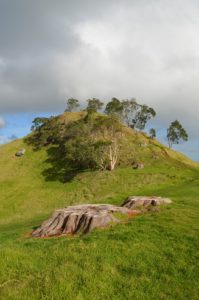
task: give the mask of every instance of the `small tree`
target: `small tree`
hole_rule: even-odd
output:
[[[137,111],[139,107],[139,106],[136,101],[137,100],[133,98],[130,100],[123,100],[122,103],[122,108],[123,120],[126,125],[130,127],[132,125],[132,121],[134,118]]]
[[[48,118],[44,117],[36,117],[32,122],[31,131],[38,131],[40,134],[41,128],[46,122],[48,122]]]
[[[122,126],[115,116],[105,117],[100,115],[93,119],[85,117],[86,118],[71,123],[66,126],[65,135],[63,138],[63,142],[66,161],[71,168],[76,169],[95,168],[104,170],[106,169],[112,171],[116,167],[119,157],[119,143],[122,133]]]
[[[156,116],[156,113],[154,109],[145,105],[140,105],[140,108],[137,113],[135,117],[132,122],[134,128],[137,128],[139,130],[143,130],[145,127],[147,122],[152,118]]]
[[[167,130],[167,138],[169,146],[169,148],[171,148],[173,144],[179,144],[180,140],[187,141],[188,141],[188,135],[187,133],[178,120],[176,120],[172,122]]]
[[[41,117],[37,117],[32,121],[32,125],[31,128],[32,134],[27,136],[25,139],[25,141],[29,144],[30,144],[34,145],[34,149],[37,150],[41,148],[46,142],[49,135],[49,131],[48,127],[50,126],[50,119],[52,118]]]
[[[79,102],[78,100],[73,98],[69,98],[67,101],[67,107],[65,111],[67,112],[71,112],[76,110],[79,106]]]
[[[111,115],[110,117],[106,118],[102,118],[95,124],[94,131],[100,138],[100,142],[102,142],[101,153],[101,158],[100,156],[101,164],[101,168],[103,169],[107,169],[111,171],[114,170],[117,164],[119,157],[119,151],[120,149],[119,142],[122,137],[122,126],[120,122],[118,121],[118,117],[115,115]]]
[[[113,99],[111,101],[107,103],[105,110],[105,113],[109,115],[115,115],[121,118],[122,118],[123,108],[123,106],[119,99],[115,98],[111,98]]]
[[[152,139],[154,139],[156,136],[156,130],[153,128],[152,127],[149,131],[150,137]]]
[[[88,99],[87,102],[88,102],[87,111],[91,113],[94,112],[98,112],[96,111],[101,110],[104,104],[104,103],[99,100],[100,99],[93,98],[92,99]]]

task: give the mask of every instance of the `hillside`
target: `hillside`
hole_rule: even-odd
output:
[[[199,165],[182,154],[166,147],[161,144],[156,140],[152,140],[143,133],[136,132],[124,126],[123,128],[125,134],[122,140],[120,159],[121,169],[119,167],[112,175],[108,172],[82,172],[75,174],[74,180],[63,185],[60,179],[60,175],[62,171],[59,167],[59,158],[56,166],[49,161],[49,147],[44,147],[38,151],[34,151],[32,146],[25,143],[23,139],[20,139],[0,147],[0,167],[2,171],[0,175],[1,192],[0,213],[1,218],[0,222],[9,222],[10,219],[20,219],[26,217],[32,217],[34,212],[39,215],[44,208],[47,214],[55,207],[78,202],[84,200],[88,201],[87,197],[92,201],[108,201],[110,195],[106,196],[106,189],[104,185],[104,181],[111,180],[105,184],[109,190],[115,181],[122,182],[126,181],[126,174],[131,174],[133,185],[128,192],[133,191],[133,186],[136,186],[137,178],[142,178],[142,173],[149,178],[144,178],[145,184],[150,183],[165,182],[169,176],[175,176],[176,170],[183,168],[183,171],[189,172],[193,168]],[[64,122],[69,122],[80,119],[84,113],[66,113],[58,117],[59,121]],[[133,160],[143,163],[145,167],[143,170],[133,170],[131,164]],[[74,183],[78,186],[82,195],[74,196],[70,188]],[[24,156],[19,158],[14,155],[20,148],[26,148],[26,152]],[[86,181],[88,187],[81,191],[81,181]],[[117,189],[122,189],[117,184],[112,194],[117,194]],[[103,182],[103,191],[97,191]],[[94,186],[90,181],[96,180]],[[115,201],[114,197],[110,197],[111,201]],[[160,177],[156,175],[161,173]],[[123,168],[127,165],[127,169]],[[67,204],[65,199],[67,196]]]
[[[27,144],[21,139],[0,147],[0,258],[1,262],[0,273],[0,299],[134,299],[198,299],[199,292],[197,281],[199,268],[198,264],[199,196],[199,165],[176,151],[170,150],[156,140],[152,140],[142,133],[137,133],[130,129],[123,127],[124,136],[121,144],[120,165],[113,171],[84,170],[62,180],[61,157],[56,166],[49,157],[51,145],[44,147],[40,150],[34,151],[32,146]],[[161,212],[139,216],[131,220],[126,224],[121,224],[105,230],[97,230],[86,236],[66,238],[41,239],[37,240],[30,237],[30,232],[52,213],[54,209],[80,203],[101,203],[120,204],[128,195],[154,195],[172,198],[173,204],[169,207],[161,208]],[[58,117],[58,122],[69,122],[80,119],[83,113],[66,113]],[[144,165],[144,169],[133,169],[129,162],[135,159]],[[22,148],[26,148],[26,154],[21,157],[15,157],[15,152]]]

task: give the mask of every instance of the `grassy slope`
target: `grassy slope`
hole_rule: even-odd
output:
[[[197,280],[199,275],[198,252],[199,239],[198,235],[199,225],[199,173],[191,161],[177,153],[164,148],[157,142],[158,146],[148,145],[156,155],[160,154],[160,158],[150,163],[151,152],[146,147],[135,151],[134,155],[140,155],[140,160],[144,161],[146,167],[142,170],[134,170],[130,168],[120,168],[112,172],[86,172],[79,174],[71,181],[64,184],[57,181],[46,181],[41,172],[50,166],[44,161],[47,159],[45,150],[34,152],[25,144],[27,151],[25,157],[19,158],[14,157],[15,151],[23,146],[23,142],[19,140],[0,148],[0,262],[0,299],[136,299],[199,299],[199,291]],[[134,218],[128,224],[118,225],[105,230],[96,230],[88,236],[65,238],[67,237],[40,240],[32,239],[28,235],[31,230],[50,214],[54,209],[74,203],[86,202],[95,203],[99,202],[120,204],[124,198],[131,194],[168,196],[175,201],[171,206],[162,209],[161,213],[145,215]],[[130,151],[135,142],[135,136],[125,142],[129,146],[123,148]],[[163,154],[164,150],[168,152],[172,159]],[[190,165],[183,165],[182,160]],[[181,161],[172,161],[177,158]]]

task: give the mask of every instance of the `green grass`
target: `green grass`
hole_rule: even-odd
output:
[[[167,161],[158,161],[152,165],[148,165],[142,170],[134,170],[130,168],[119,168],[112,172],[85,172],[77,174],[71,181],[64,183],[58,181],[47,181],[41,172],[51,166],[45,161],[47,157],[45,151],[33,152],[31,148],[26,145],[27,152],[23,158],[14,158],[15,151],[23,146],[22,141],[17,141],[0,148],[0,263],[0,299],[26,300],[33,299],[89,299],[101,300],[112,299],[142,299],[173,299],[178,300],[199,299],[199,287],[198,283],[199,271],[199,168],[193,168],[194,164],[184,165],[180,154],[175,154],[180,159],[172,164]],[[155,195],[169,197],[173,200],[173,204],[161,208],[159,213],[149,213],[130,219],[127,224],[118,224],[106,229],[96,230],[85,236],[64,237],[47,239],[34,239],[29,236],[33,227],[38,225],[52,213],[54,209],[77,203],[109,203],[120,204],[128,195]],[[142,159],[148,155],[145,149]]]

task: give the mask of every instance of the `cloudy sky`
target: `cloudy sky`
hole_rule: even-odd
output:
[[[140,102],[154,107],[158,116],[150,125],[157,128],[159,138],[165,143],[166,129],[172,120],[179,119],[189,134],[190,138],[189,142],[181,145],[177,148],[199,161],[199,132],[198,128],[199,100],[199,6],[198,0],[87,0],[0,0],[0,143],[9,141],[14,135],[19,137],[25,135],[29,130],[32,118],[39,115],[49,115],[62,112],[65,108],[66,98],[75,97],[83,101],[90,97],[97,97],[107,101],[114,96],[122,99],[134,97]]]

